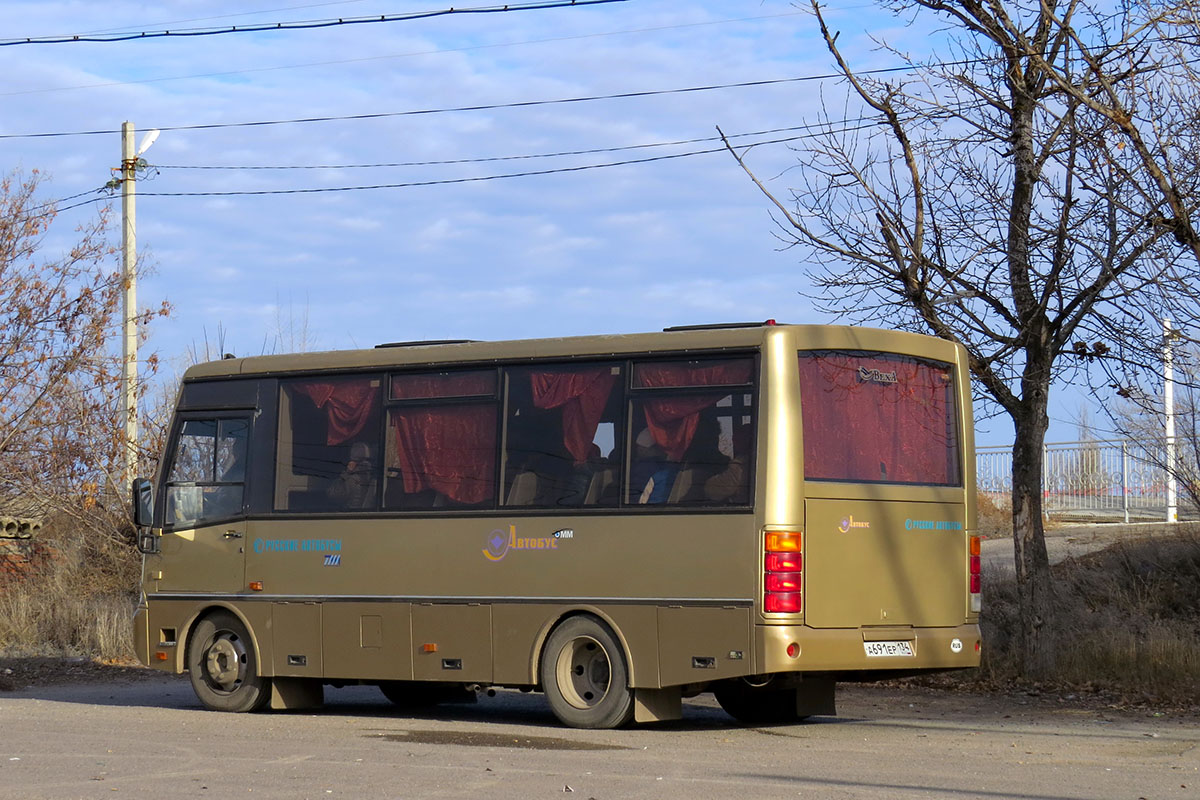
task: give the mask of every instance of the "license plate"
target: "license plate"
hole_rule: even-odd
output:
[[[864,642],[864,649],[867,657],[915,657],[911,642],[905,641],[874,641],[872,642]]]

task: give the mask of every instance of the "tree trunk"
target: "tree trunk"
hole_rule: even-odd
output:
[[[1043,451],[1048,424],[1047,411],[1048,387],[1027,387],[1020,408],[1013,416],[1015,427],[1012,468],[1013,472],[1012,500],[1014,548],[1020,622],[1020,650],[1024,676],[1035,679],[1048,676],[1056,661],[1055,640],[1052,628],[1054,599],[1043,525]]]

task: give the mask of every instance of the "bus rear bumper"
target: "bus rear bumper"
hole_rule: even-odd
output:
[[[977,623],[950,627],[866,627],[847,629],[817,629],[800,625],[759,625],[756,631],[758,671],[763,674],[791,672],[857,673],[870,672],[900,672],[970,668],[980,666],[981,638]]]

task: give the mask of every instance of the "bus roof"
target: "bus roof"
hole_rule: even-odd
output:
[[[762,325],[746,326],[719,326],[648,333],[600,335],[501,341],[461,341],[411,342],[366,349],[231,358],[194,365],[185,372],[184,381],[303,372],[334,372],[422,365],[443,366],[551,358],[586,358],[619,357],[649,353],[687,353],[693,351],[743,350],[760,346],[770,338],[778,336],[794,339],[797,348],[837,348],[881,350],[919,354],[948,361],[957,361],[956,345],[925,335],[860,327],[828,325]]]

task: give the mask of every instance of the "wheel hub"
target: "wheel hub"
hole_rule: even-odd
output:
[[[206,651],[205,668],[210,685],[215,689],[231,693],[242,683],[246,661],[246,652],[241,640],[228,632],[221,632]]]
[[[608,655],[599,642],[590,637],[579,637],[571,642],[560,652],[556,666],[558,684],[566,701],[576,708],[589,709],[601,702],[608,693],[611,671]]]

